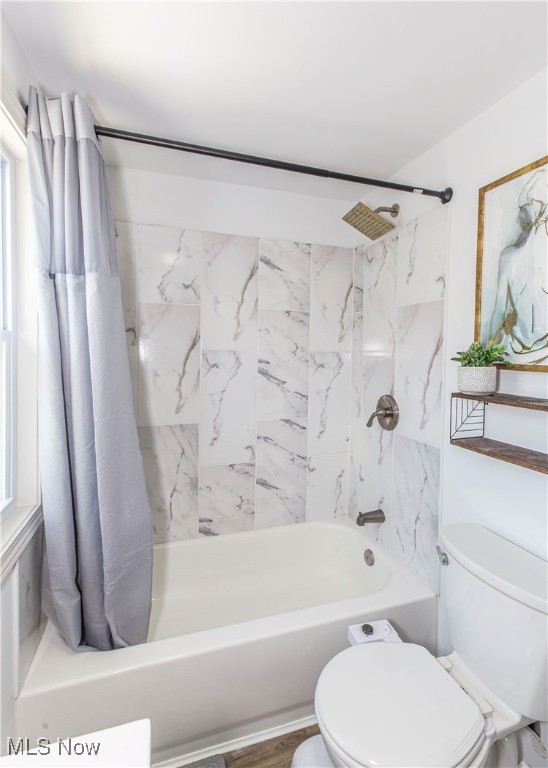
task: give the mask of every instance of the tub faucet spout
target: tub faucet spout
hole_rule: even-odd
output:
[[[356,522],[359,526],[363,526],[366,523],[383,523],[385,520],[385,513],[380,509],[372,511],[359,513]]]

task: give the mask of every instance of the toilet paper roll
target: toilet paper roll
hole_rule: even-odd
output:
[[[397,632],[387,620],[376,620],[348,626],[348,639],[350,644],[353,645],[370,642],[402,642]],[[367,635],[363,630],[364,624],[368,627],[372,628],[373,632]]]

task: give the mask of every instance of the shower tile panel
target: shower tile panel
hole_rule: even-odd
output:
[[[42,525],[36,532],[26,547],[18,562],[19,566],[19,682],[22,683],[29,669],[40,640],[41,635],[45,625],[45,617],[42,612],[41,605],[41,575],[43,530]]]
[[[349,469],[348,452],[337,454],[313,454],[309,456],[308,463],[306,499],[306,521],[312,521],[327,520],[347,515],[348,506],[349,478]]]
[[[367,428],[367,421],[376,408],[379,397],[385,394],[394,394],[394,359],[388,358],[380,358],[362,355],[362,367],[363,377],[362,396],[363,400],[358,421],[358,433],[363,435],[364,444],[363,461],[365,466],[381,474],[390,476],[392,472],[392,453],[394,432],[382,429],[376,418],[371,428]]]
[[[385,522],[378,524],[367,524],[367,532],[380,542],[387,531],[392,531],[393,524],[392,501],[393,492],[392,487],[392,477],[382,476],[375,471],[367,468],[363,470],[359,487],[359,512],[366,512],[381,509],[385,514]]]
[[[446,269],[448,254],[448,214],[445,206],[440,206],[432,212],[412,221],[400,229],[398,245],[398,306],[409,305],[443,299],[445,295]]]
[[[359,502],[360,496],[360,485],[362,481],[362,476],[359,471],[363,468],[355,461],[355,457],[351,453],[349,457],[349,477],[348,500],[348,508],[347,512],[350,518],[355,520],[360,510]]]
[[[352,348],[352,307],[353,253],[352,249],[316,245],[312,246],[310,317],[310,349],[316,351],[350,352]]]
[[[392,357],[395,351],[395,341],[397,273],[396,266],[398,236],[391,235],[365,249],[365,257],[363,283],[363,340],[362,349],[369,354]]]
[[[138,347],[132,347],[128,349],[128,359],[130,375],[132,386],[133,401],[135,417],[137,420],[138,398],[137,392],[138,390]]]
[[[367,421],[376,408],[376,403],[380,394],[392,394],[394,381],[394,360],[390,358],[381,358],[356,354],[353,358],[352,414],[351,425],[349,513],[354,519],[358,512],[369,510],[368,502],[364,502],[364,477],[371,470],[384,476],[390,484],[392,475],[393,432],[382,430],[376,421],[370,429],[366,425]]]
[[[395,549],[391,551],[435,591],[439,592],[439,563],[435,547],[437,543],[439,516],[439,489],[440,453],[438,449],[409,439],[396,434],[394,450],[394,485],[391,521],[394,529],[388,542],[388,528],[379,535],[381,543]]]
[[[306,418],[308,409],[309,315],[303,312],[268,310],[259,312],[258,419]]]
[[[360,474],[364,467],[365,441],[363,410],[364,388],[364,375],[362,367],[361,345],[360,348],[353,351],[352,356],[350,417],[350,434],[349,459],[350,463],[349,474],[349,515],[355,519],[358,511],[358,490]]]
[[[137,365],[138,355],[137,302],[137,279],[136,275],[138,254],[138,225],[125,222],[115,221],[115,237],[118,271],[120,278],[123,310],[129,363],[133,392],[135,409],[137,409]]]
[[[255,466],[251,462],[221,466],[204,467],[200,469],[200,479],[198,504],[199,514],[199,534],[209,536],[250,530],[254,529],[255,487]]]
[[[257,322],[259,243],[258,239],[254,238],[203,233],[202,293],[201,298],[203,347],[207,349],[224,350],[257,350]]]
[[[408,544],[405,534],[399,530],[403,527],[394,516],[393,505],[393,490],[388,479],[372,472],[366,472],[362,489],[362,500],[365,511],[381,508],[385,513],[386,518],[384,523],[368,525],[368,530],[375,540],[392,556],[401,563],[407,564],[406,555],[406,548]]]
[[[361,353],[363,342],[363,314],[364,280],[365,248],[363,245],[354,250],[353,281],[353,324],[352,347],[353,353]]]
[[[148,225],[139,225],[138,296],[140,302],[153,303],[200,304],[200,276],[202,256],[202,236],[200,232],[195,231]]]
[[[329,453],[340,453],[347,452],[349,447],[350,417],[351,353],[313,352],[310,356],[309,383],[309,432],[308,449],[310,455]]]
[[[244,351],[215,350],[202,352],[202,361],[200,419],[200,466],[218,464],[255,462],[257,417],[256,413],[257,365],[256,356]]]
[[[260,305],[261,310],[292,310],[308,312],[310,304],[310,274],[311,248],[310,244],[279,240],[260,239],[260,246],[259,289]]]
[[[262,528],[305,521],[306,508],[307,456],[307,428],[305,419],[285,419],[276,421],[260,421],[258,425],[257,447],[255,528]]]
[[[398,348],[396,362],[395,385],[395,397],[400,409],[399,434],[438,447],[441,443],[443,330],[444,301],[438,301],[398,308]]]
[[[175,425],[173,426],[147,427],[139,427],[139,437],[152,516],[154,544],[193,538],[198,535],[198,425]]]
[[[352,346],[351,397],[350,411],[351,415],[349,469],[349,488],[348,513],[353,519],[358,515],[360,469],[363,465],[364,443],[364,435],[360,424],[363,401],[363,378],[361,354],[363,342],[363,295],[365,252],[365,245],[354,248],[353,281],[353,323]]]
[[[115,226],[115,237],[118,271],[120,277],[123,308],[124,312],[125,326],[128,344],[128,348],[137,347],[137,276],[136,278],[138,251],[138,225],[125,222],[116,221]]]
[[[199,307],[164,304],[154,304],[140,303],[139,308],[139,356],[138,379],[138,426],[158,426],[199,422],[200,327]]]
[[[438,208],[365,249],[363,279],[363,320],[361,346],[359,337],[353,339],[349,516],[381,507],[387,518],[383,524],[368,526],[368,531],[393,555],[436,590],[438,585],[438,563],[435,552],[438,523],[439,475],[439,446],[441,441],[442,375],[445,271],[448,236],[447,211]],[[376,422],[369,430],[365,425],[380,395],[392,391],[399,405],[400,421],[395,432],[382,431]],[[360,249],[355,249],[355,283],[359,281]],[[355,337],[359,332],[359,310],[355,303]]]

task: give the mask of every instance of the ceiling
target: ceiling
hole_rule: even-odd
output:
[[[546,2],[511,2],[392,2],[203,2],[2,2],[2,10],[44,93],[78,92],[89,101],[98,122],[109,126],[372,177],[387,178],[544,67],[547,59]],[[355,200],[359,196],[354,185],[171,152],[105,139],[107,159],[111,163]],[[420,184],[420,179],[397,179],[405,183]],[[440,189],[451,182],[440,177]]]

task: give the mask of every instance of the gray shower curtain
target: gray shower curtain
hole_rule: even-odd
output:
[[[150,512],[135,421],[119,279],[117,271],[114,232],[101,147],[94,130],[94,118],[86,102],[77,96],[45,99],[31,87],[28,112],[28,149],[38,282],[39,348],[39,436],[42,500],[46,546],[43,591],[43,609],[71,647],[107,650],[146,641],[151,598],[152,541]]]

